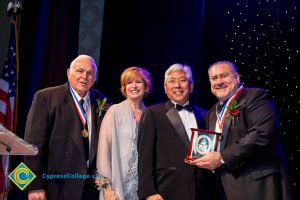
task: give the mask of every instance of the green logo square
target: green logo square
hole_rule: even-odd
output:
[[[36,178],[36,176],[22,161],[9,175],[10,180],[22,190],[24,190],[28,185],[29,184]]]

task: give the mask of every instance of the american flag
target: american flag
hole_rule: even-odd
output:
[[[0,81],[0,125],[4,126],[7,129],[11,131],[16,131],[16,102],[17,76],[17,54],[16,43],[17,45],[15,31],[17,21],[13,20],[12,22],[10,35],[9,42],[9,46],[5,63],[1,76]],[[10,189],[10,184],[7,178],[7,170],[8,156],[0,156],[0,199],[7,199],[7,196]]]
[[[0,124],[10,131],[13,131],[15,123],[14,111],[15,107],[16,89],[17,74],[16,71],[16,48],[15,29],[14,25],[12,22],[11,33],[10,32],[9,46],[7,56],[0,80]]]

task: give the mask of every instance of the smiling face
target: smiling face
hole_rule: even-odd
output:
[[[193,89],[193,84],[190,84],[187,76],[185,72],[181,70],[177,71],[174,71],[169,74],[168,77],[165,82],[164,86],[165,92],[169,99],[178,104],[182,105],[188,101],[189,97],[190,94]]]
[[[145,95],[146,89],[145,83],[141,75],[136,74],[134,77],[132,77],[128,78],[125,89],[125,91],[127,98],[133,101],[141,101]]]
[[[240,77],[238,73],[234,71],[233,67],[226,63],[220,63],[212,66],[209,70],[209,78],[211,85],[211,92],[222,102],[223,102],[230,98],[237,90],[240,83]]]
[[[150,93],[151,89],[151,76],[149,72],[146,69],[135,66],[134,66],[126,68],[126,69],[122,72],[120,80],[121,86],[120,91],[121,89],[122,94],[127,98],[138,103],[140,103],[146,95]]]
[[[86,56],[80,56],[82,57],[78,57],[74,63],[72,61],[72,65],[67,71],[68,79],[73,89],[77,92],[79,96],[84,97],[89,89],[92,87],[95,81],[95,76],[96,70],[90,57]]]

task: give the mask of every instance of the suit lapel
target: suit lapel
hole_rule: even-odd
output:
[[[217,112],[214,112],[216,108],[216,106],[215,106],[210,110],[212,110],[209,114],[209,118],[208,120],[209,124],[209,128],[207,129],[214,131],[215,131],[217,118],[216,113]]]
[[[94,90],[90,90],[91,111],[91,125],[92,129],[91,130],[91,140],[90,149],[89,160],[92,161],[95,155],[97,150],[98,138],[99,134],[100,120],[97,116],[96,113],[97,105],[96,101],[96,97],[93,91]]]
[[[76,111],[76,107],[71,93],[69,87],[67,83],[66,85],[65,104],[66,111],[70,114],[69,115],[72,119],[73,120],[69,120],[73,122],[68,124],[69,128],[68,130],[73,130],[75,131],[71,133],[71,136],[78,149],[83,150],[83,142],[81,133],[82,129],[82,122],[81,122],[79,117],[77,112]],[[78,117],[74,117],[74,116],[78,116]],[[84,152],[83,153],[84,155]]]
[[[165,104],[165,108],[168,110],[166,114],[167,117],[170,121],[176,131],[176,132],[179,136],[186,147],[187,148],[189,148],[189,139],[186,132],[184,125],[174,105],[171,101],[167,101]]]
[[[201,123],[200,125],[201,120],[203,120],[201,115],[201,111],[200,113],[196,108],[195,110],[194,106],[192,106],[193,108],[193,112],[195,116],[197,124],[197,127],[195,128],[202,128]]]
[[[221,151],[224,150],[225,146],[226,145],[229,132],[229,129],[231,125],[232,121],[231,119],[226,117],[224,121],[222,132],[222,140],[220,149]],[[240,98],[244,92],[243,90],[235,99],[236,100],[238,105],[243,105],[244,100],[239,101]],[[226,107],[225,109],[227,109]]]
[[[228,133],[231,122],[231,120],[226,118],[224,121],[222,132],[221,146],[220,149],[221,151],[224,150],[225,145],[227,140]]]

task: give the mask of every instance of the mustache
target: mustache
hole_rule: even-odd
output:
[[[221,84],[217,84],[215,88],[216,89],[222,89],[227,87],[227,85],[222,83]]]

